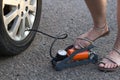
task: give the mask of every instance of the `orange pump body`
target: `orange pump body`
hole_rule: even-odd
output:
[[[89,57],[89,51],[83,51],[85,52],[81,52],[77,54],[73,57],[73,60],[76,60],[74,61],[79,60],[88,59]],[[67,50],[67,55],[69,56],[76,50],[73,48]]]

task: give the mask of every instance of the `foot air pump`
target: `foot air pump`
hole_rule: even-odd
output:
[[[55,57],[53,57],[52,53],[52,49],[55,42],[57,41],[55,40],[62,39],[68,38],[66,37],[69,35],[65,34],[59,35],[55,37],[50,35],[38,30],[30,29],[25,31],[32,31],[40,33],[49,37],[54,38],[54,40],[51,45],[50,50],[50,57],[52,58],[51,62],[53,66],[53,67],[56,71],[60,71],[66,68],[73,67],[86,64],[91,63],[95,63],[93,64],[97,63],[98,59],[98,55],[94,54],[96,53],[92,51],[92,47],[93,48],[95,47],[92,45],[87,46],[89,47],[82,48],[77,50],[76,48],[75,50],[73,45],[69,46],[64,50],[58,50],[58,51]]]
[[[93,63],[93,64],[97,63],[98,59],[98,55],[94,54],[96,53],[92,51],[92,48],[95,46],[91,45],[87,46],[89,47],[79,49],[79,50],[74,49],[73,45],[70,45],[72,46],[68,46],[65,50],[58,50],[56,57],[52,59],[51,64],[52,62],[53,67],[56,71],[60,71],[66,68],[73,67],[81,65],[84,65],[89,63]]]

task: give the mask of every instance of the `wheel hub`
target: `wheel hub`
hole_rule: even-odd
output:
[[[21,13],[26,13],[28,10],[28,4],[27,0],[23,0],[18,4],[20,5],[20,9]]]
[[[30,32],[26,31],[25,30],[29,28],[33,28],[31,27],[33,26],[36,14],[37,2],[37,0],[3,0],[3,16],[5,28],[8,34],[12,39],[16,41],[20,41],[24,39],[28,36]]]

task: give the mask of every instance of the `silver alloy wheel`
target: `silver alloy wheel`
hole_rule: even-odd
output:
[[[31,29],[33,26],[33,24],[35,20],[36,12],[37,4],[37,0],[3,0],[3,6],[2,4],[3,14],[2,12],[3,16],[3,19],[5,27],[6,30],[11,39],[15,40],[16,41],[20,41],[26,38],[30,32],[24,30],[29,29]]]

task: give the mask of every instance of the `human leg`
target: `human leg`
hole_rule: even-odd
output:
[[[92,28],[87,32],[77,37],[75,41],[75,48],[79,49],[80,48],[82,47],[80,46],[84,47],[88,46],[90,43],[89,42],[84,40],[85,37],[86,38],[90,40],[90,41],[94,41],[95,40],[99,37],[106,33],[107,31],[108,33],[108,28],[106,20],[106,7],[107,1],[105,0],[85,0],[86,3],[93,19],[94,27]],[[82,37],[83,39],[81,39]]]
[[[116,69],[119,65],[120,67],[120,0],[118,0],[117,3],[117,18],[118,28],[116,40],[114,45],[114,49],[111,51],[109,53],[106,57],[108,57],[103,59],[102,60],[99,65],[99,69],[105,71],[113,71],[110,69]],[[102,62],[102,63],[101,64],[101,62]]]

